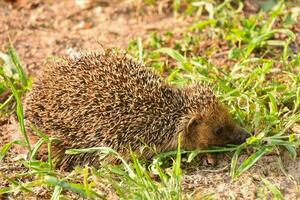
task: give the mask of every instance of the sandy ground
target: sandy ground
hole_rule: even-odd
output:
[[[129,3],[116,1],[91,1],[91,3],[81,7],[70,0],[68,1],[59,1],[55,3],[50,3],[53,1],[45,1],[49,3],[38,2],[29,4],[22,8],[17,9],[7,4],[1,2],[0,25],[0,31],[1,51],[5,51],[5,43],[11,40],[18,52],[24,64],[31,74],[35,74],[36,68],[40,67],[45,60],[51,56],[59,56],[68,54],[71,48],[78,50],[82,49],[95,50],[112,47],[125,48],[131,40],[140,37],[151,31],[157,30],[161,31],[179,29],[183,26],[186,21],[180,21],[173,18],[172,15],[168,15],[156,9],[150,9],[146,11],[139,11],[138,6],[131,6]],[[164,4],[161,5],[163,10]]]
[[[95,50],[110,47],[126,48],[130,40],[139,37],[143,37],[148,33],[155,30],[163,32],[169,30],[175,31],[182,28],[188,23],[188,19],[182,21],[174,18],[172,14],[168,9],[168,1],[162,1],[158,8],[141,9],[137,3],[133,6],[126,2],[98,0],[84,6],[77,5],[72,1],[32,1],[20,0],[13,4],[0,1],[0,51],[4,53],[7,42],[11,41],[16,49],[28,73],[34,76],[38,73],[43,64],[49,57],[67,55],[73,49],[78,50],[82,49]],[[300,157],[293,161],[283,154],[283,164],[287,174],[284,174],[280,168],[277,155],[270,155],[264,157],[252,168],[245,173],[236,181],[231,181],[229,176],[230,158],[223,156],[221,163],[214,167],[204,166],[198,163],[193,163],[185,172],[183,183],[185,190],[196,191],[199,196],[205,194],[215,194],[216,199],[227,199],[233,197],[240,199],[255,199],[263,195],[268,194],[263,183],[262,178],[269,180],[277,186],[287,199],[300,199]],[[13,160],[14,155],[10,153],[1,165],[0,172],[8,174],[17,173],[25,169],[17,165]],[[10,119],[0,119],[0,146],[4,145],[4,139],[9,133],[14,132],[14,128],[10,123]]]

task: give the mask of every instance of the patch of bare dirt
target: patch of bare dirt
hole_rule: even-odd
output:
[[[142,37],[147,33],[156,30],[160,31],[179,29],[187,22],[176,20],[173,16],[154,9],[145,11],[139,10],[138,6],[133,6],[125,1],[87,1],[87,5],[78,5],[73,1],[64,1],[35,1],[35,3],[28,3],[21,8],[16,8],[10,4],[1,2],[0,11],[0,38],[1,44],[0,51],[5,51],[5,45],[9,40],[13,43],[19,54],[24,64],[31,74],[35,74],[37,69],[42,66],[47,58],[53,56],[60,56],[68,54],[68,49],[73,48],[78,50],[82,49],[97,50],[104,48],[113,47],[126,48],[131,39]]]
[[[300,168],[300,160],[299,156],[295,161],[288,158],[282,164],[285,171],[283,172],[278,160],[280,158],[276,155],[270,155],[262,158],[251,168],[244,173],[236,181],[231,180],[230,173],[230,158],[226,158],[222,157],[222,162],[216,167],[193,166],[193,170],[191,170],[183,177],[183,186],[185,190],[195,190],[200,194],[212,194],[217,199],[229,199],[233,198],[238,199],[257,199],[261,197],[272,199],[272,195],[264,183],[262,179],[268,180],[278,188],[286,199],[300,199],[300,180],[299,176]],[[246,158],[243,155],[241,159]]]

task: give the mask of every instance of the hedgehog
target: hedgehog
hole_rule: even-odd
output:
[[[76,58],[63,58],[59,61],[48,63],[42,70],[41,74],[34,83],[30,91],[26,96],[24,105],[26,125],[33,125],[46,134],[59,140],[53,144],[53,151],[58,160],[57,165],[66,168],[78,165],[99,165],[101,161],[99,152],[70,155],[64,152],[69,149],[78,149],[96,147],[109,147],[115,150],[125,158],[129,158],[131,151],[138,152],[148,159],[159,153],[178,149],[178,138],[181,134],[181,148],[187,150],[203,149],[213,146],[222,146],[228,144],[240,144],[245,141],[249,134],[235,122],[226,107],[218,100],[210,87],[196,83],[183,87],[179,87],[169,84],[155,71],[135,61],[125,53],[107,51],[100,53],[94,52],[80,55]],[[145,146],[152,147],[147,150],[141,151]]]

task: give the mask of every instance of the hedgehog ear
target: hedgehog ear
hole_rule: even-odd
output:
[[[201,120],[199,119],[200,118],[194,117],[190,119],[186,127],[186,134],[189,136],[194,136],[194,135],[196,131],[197,126],[201,123]]]

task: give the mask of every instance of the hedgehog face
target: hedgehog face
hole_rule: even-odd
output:
[[[225,107],[221,105],[218,105],[217,108],[212,109],[212,110],[207,112],[204,116],[194,116],[189,122],[186,127],[186,139],[185,141],[188,149],[206,148],[210,146],[223,146],[227,144],[240,144],[246,141],[246,140],[250,135],[243,129],[238,126],[234,121]]]

